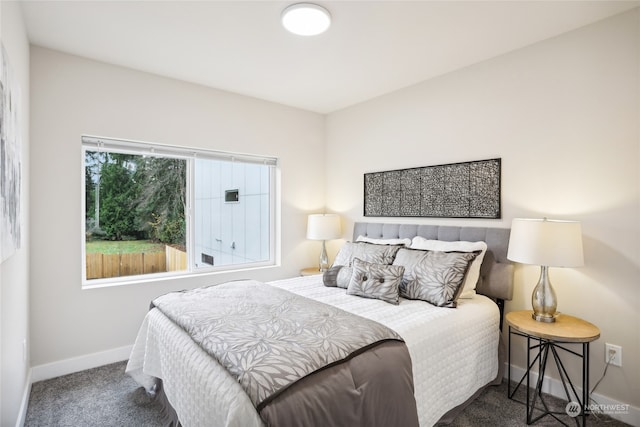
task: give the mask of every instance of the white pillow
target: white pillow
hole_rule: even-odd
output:
[[[387,239],[373,238],[367,237],[360,235],[356,240],[356,242],[364,242],[373,244],[384,245],[402,245],[409,248],[412,243],[411,239],[407,238],[399,239],[401,238],[395,239]]]
[[[456,251],[459,252],[467,252],[482,251],[473,261],[469,268],[465,278],[462,292],[458,298],[469,299],[475,295],[475,289],[480,277],[480,270],[483,259],[487,249],[486,243],[482,241],[475,242],[461,241],[450,241],[430,240],[420,236],[416,236],[412,240],[410,248],[415,249],[448,252]]]

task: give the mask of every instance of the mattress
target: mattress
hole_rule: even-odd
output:
[[[347,295],[344,289],[322,286],[322,276],[317,275],[270,282],[269,284],[337,307],[383,324],[396,331],[405,341],[412,359],[416,400],[420,426],[432,426],[449,410],[465,402],[479,389],[493,380],[498,372],[499,312],[495,303],[481,295],[459,301],[458,308],[439,308],[425,302],[402,299],[398,306],[376,300]],[[262,426],[262,422],[241,386],[182,330],[154,308],[146,316],[140,329],[126,371],[140,384],[152,392],[156,378],[162,379],[165,394],[184,426]]]

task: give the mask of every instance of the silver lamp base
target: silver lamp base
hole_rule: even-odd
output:
[[[548,276],[548,266],[541,266],[541,271],[539,280],[532,294],[532,303],[533,311],[532,318],[538,322],[552,323],[556,321],[557,298]]]
[[[551,323],[555,322],[556,320],[557,315],[554,315],[551,317],[540,315],[535,314],[537,313],[532,313],[532,318],[538,322]]]
[[[319,264],[319,270],[320,272],[324,272],[329,269],[328,255],[327,255],[325,242],[323,239],[322,244],[322,250],[320,255]]]

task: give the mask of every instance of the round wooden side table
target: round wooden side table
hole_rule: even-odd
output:
[[[323,274],[319,269],[318,267],[312,267],[308,268],[305,268],[301,270],[300,271],[300,275],[303,276],[309,276]]]
[[[508,312],[505,318],[509,326],[508,361],[508,397],[513,400],[513,396],[526,378],[527,395],[525,404],[527,409],[527,424],[533,423],[545,416],[549,415],[561,422],[557,415],[568,415],[573,417],[579,427],[580,416],[585,427],[588,412],[589,396],[589,344],[600,337],[600,331],[598,327],[580,318],[563,314],[558,315],[555,322],[551,323],[538,322],[532,318],[532,310]],[[550,353],[557,367],[568,402],[576,402],[579,406],[579,411],[572,405],[567,405],[567,412],[556,412],[550,411],[542,396],[542,390],[548,357]],[[512,335],[521,336],[527,338],[527,365],[526,372],[512,391],[511,386],[511,342]],[[582,392],[580,396],[569,376],[560,357],[559,350],[582,358]],[[530,380],[531,368],[538,363],[538,376],[534,393],[530,398]],[[576,352],[562,344],[582,343],[582,353]],[[543,412],[539,416],[533,417],[535,409]],[[536,356],[531,360],[531,351],[537,350]],[[541,402],[543,408],[536,407],[537,399]]]

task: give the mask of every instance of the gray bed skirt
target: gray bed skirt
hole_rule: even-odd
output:
[[[162,426],[169,427],[180,427],[182,426],[179,420],[176,412],[169,402],[165,393],[162,380],[156,378],[156,384],[154,390],[155,395],[154,400],[161,406],[162,422]]]

